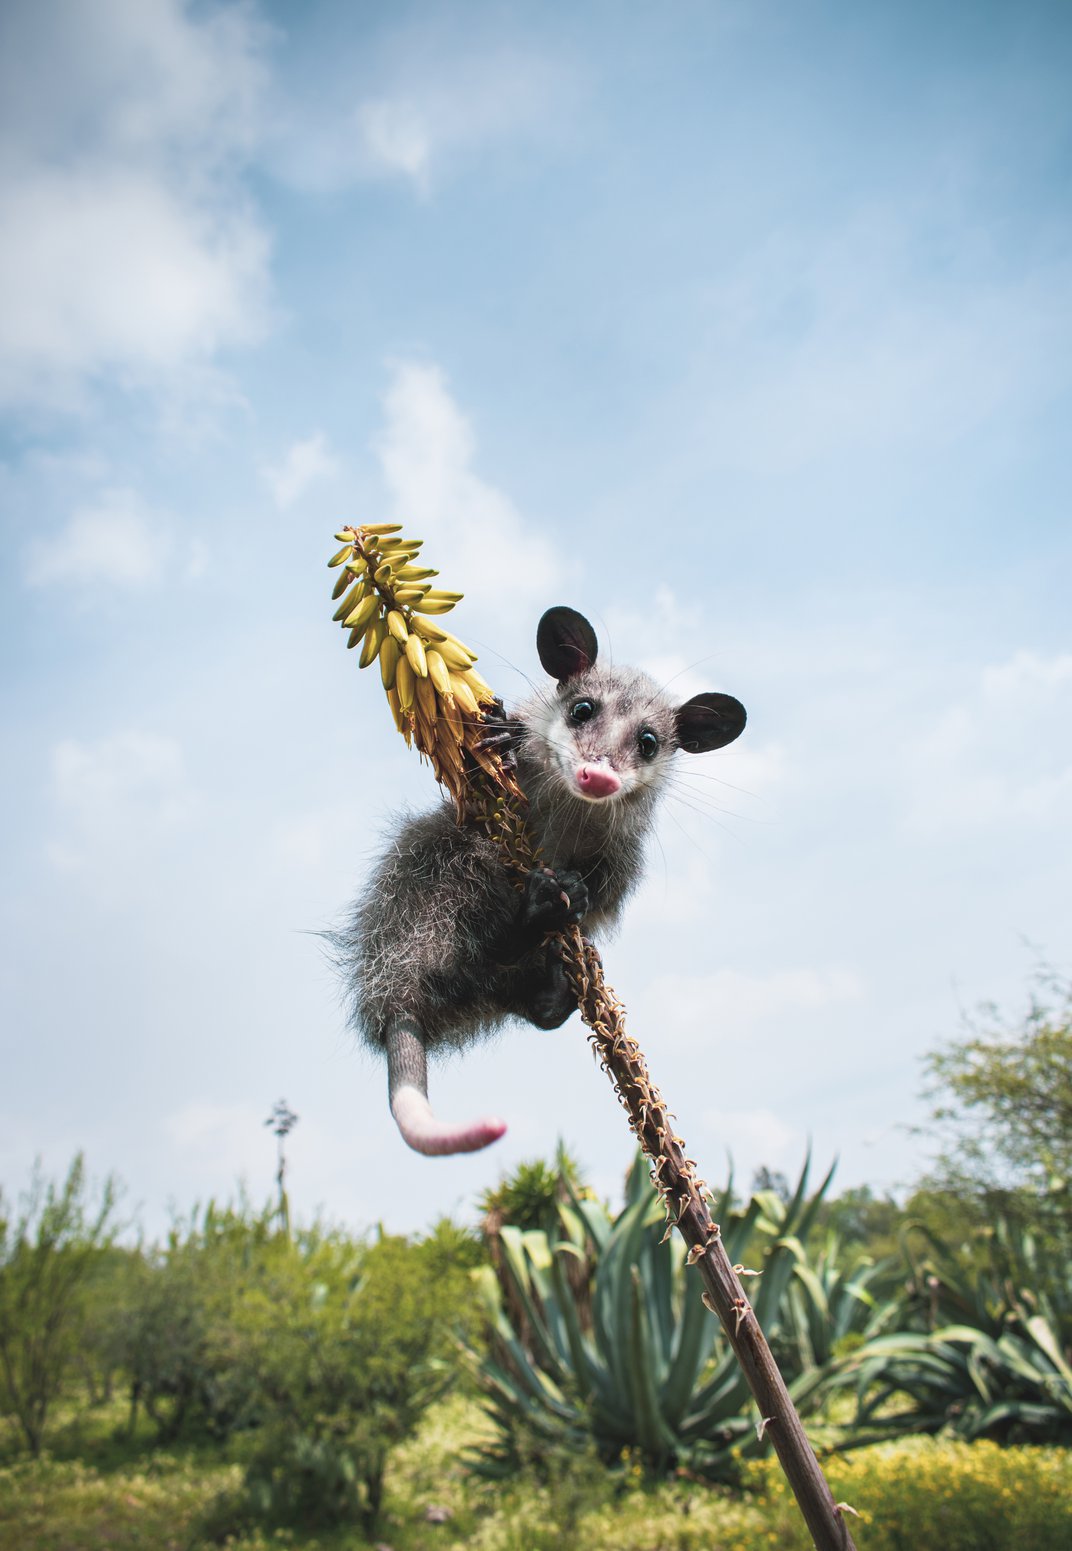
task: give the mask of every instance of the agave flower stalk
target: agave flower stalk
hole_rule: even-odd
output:
[[[396,523],[345,527],[336,536],[343,546],[328,564],[341,570],[332,597],[341,600],[334,617],[349,633],[347,647],[360,649],[359,666],[377,663],[396,727],[430,764],[437,779],[451,793],[459,821],[478,821],[502,849],[504,863],[520,877],[534,865],[537,854],[526,826],[526,802],[512,772],[499,755],[482,747],[486,714],[501,705],[475,668],[476,654],[435,621],[451,610],[463,595],[431,587],[436,572],[416,564],[422,541],[404,538]],[[841,1505],[835,1502],[741,1282],[709,1211],[709,1191],[672,1126],[672,1115],[649,1074],[642,1050],[626,1029],[623,1006],[605,982],[600,955],[576,926],[556,939],[595,1053],[611,1078],[630,1125],[650,1163],[652,1178],[667,1211],[667,1234],[677,1228],[688,1246],[688,1264],[697,1266],[706,1306],[718,1316],[760,1411],[759,1435],[772,1442],[818,1551],[856,1551]]]

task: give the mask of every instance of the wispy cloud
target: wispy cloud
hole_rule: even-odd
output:
[[[405,362],[396,365],[385,399],[386,423],[377,446],[382,471],[397,516],[423,537],[434,538],[437,553],[450,556],[451,572],[472,588],[507,603],[506,582],[510,599],[546,599],[560,566],[549,542],[535,535],[508,497],[474,470],[475,437],[468,420],[453,398],[443,373],[436,365]]]
[[[35,587],[55,586],[62,556],[62,574],[84,585],[83,597],[90,598],[93,586],[101,583],[120,588],[140,588],[156,579],[173,548],[165,520],[149,511],[134,490],[124,488],[107,489],[94,504],[78,508],[65,526],[46,540],[37,540],[27,549],[25,574],[28,584]]]
[[[164,1132],[181,1158],[185,1178],[191,1176],[199,1183],[205,1178],[216,1188],[233,1187],[235,1180],[266,1172],[266,1160],[270,1158],[264,1133],[264,1117],[247,1104],[215,1102],[209,1099],[196,1099],[166,1116],[163,1123]]]
[[[738,1185],[747,1185],[755,1169],[762,1165],[769,1168],[791,1170],[794,1166],[798,1167],[806,1150],[807,1138],[801,1129],[789,1123],[769,1108],[732,1109],[713,1108],[702,1111],[702,1119],[718,1146],[727,1152],[735,1166],[745,1171]]]
[[[464,39],[429,15],[418,23],[363,36],[361,51],[333,61],[334,69],[319,74],[317,95],[280,105],[271,151],[278,174],[300,188],[338,189],[367,179],[400,178],[423,195],[439,178],[471,157],[519,144],[555,141],[571,117],[579,99],[577,67],[534,41],[525,47],[482,36],[479,19],[464,29]]]
[[[168,736],[131,729],[93,741],[63,739],[52,749],[51,780],[57,823],[46,848],[49,861],[62,872],[88,867],[96,882],[107,888],[113,873],[132,860],[141,865],[155,838],[174,830],[189,818],[193,805],[180,744]]]
[[[936,198],[933,206],[921,195],[918,210],[860,208],[810,243],[780,231],[766,246],[752,250],[738,275],[723,274],[711,306],[719,349],[708,353],[706,407],[720,459],[733,466],[781,468],[911,444],[941,446],[1009,408],[1039,402],[1061,382],[1072,313],[1072,288],[1066,263],[1039,259],[1012,275],[995,269],[988,235],[964,227]],[[955,258],[942,267],[929,263],[920,251],[919,230],[939,232]]]
[[[983,669],[971,691],[959,703],[949,706],[906,754],[906,825],[913,834],[962,835],[994,829],[1005,835],[1013,824],[1030,827],[1066,822],[1072,809],[1072,654],[1047,657],[1023,649],[1006,661]]]
[[[295,504],[315,483],[336,473],[338,465],[324,433],[318,431],[290,446],[279,464],[265,469],[265,477],[278,507],[285,509]]]
[[[358,120],[364,142],[373,166],[409,177],[422,189],[426,186],[432,153],[432,136],[424,116],[413,103],[403,100],[380,99],[367,102],[359,109]]]
[[[808,967],[774,970],[763,976],[726,968],[701,976],[674,976],[655,982],[645,996],[655,1006],[675,1006],[675,1024],[682,1038],[708,1042],[712,1010],[716,1008],[720,1025],[735,1030],[735,1037],[742,1040],[776,1019],[783,1022],[796,1013],[810,1013],[856,1001],[864,995],[866,989],[860,974],[850,967],[835,964],[818,968]]]

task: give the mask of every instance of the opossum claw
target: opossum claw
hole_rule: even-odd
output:
[[[543,864],[528,875],[523,911],[529,925],[543,932],[559,930],[583,919],[589,908],[590,900],[588,887],[579,873],[569,870],[555,871]]]
[[[518,721],[507,718],[501,700],[494,700],[490,706],[484,708],[484,725],[487,729],[477,744],[478,751],[497,755],[507,771],[516,771],[516,750],[524,734],[524,725]]]

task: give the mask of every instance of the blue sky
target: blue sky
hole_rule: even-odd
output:
[[[605,959],[702,1172],[797,1167],[808,1138],[847,1184],[901,1185],[920,1168],[920,1057],[986,998],[1016,1013],[1038,955],[1068,967],[1072,716],[1070,477],[1072,18],[1066,5],[741,3],[350,6],[42,1],[6,6],[0,22],[0,488],[3,674],[0,1182],[16,1191],[37,1154],[55,1174],[81,1146],[96,1172],[119,1171],[151,1232],[177,1207],[247,1182],[256,1199],[268,1193],[275,1156],[262,1122],[280,1095],[302,1116],[290,1143],[293,1193],[301,1212],[410,1229],[470,1203],[505,1168],[566,1141],[609,1194],[629,1159],[629,1136],[575,1021],[555,1035],[520,1028],[433,1076],[438,1108],[501,1111],[511,1131],[485,1155],[429,1162],[404,1152],[387,1115],[382,1073],[347,1035],[315,931],[339,919],[396,808],[435,797],[331,623],[326,559],[340,520],[403,518],[466,600],[454,618],[508,699],[535,673],[534,622],[550,602],[583,608],[608,649],[680,687],[736,692],[751,714],[740,744],[680,769],[641,893]]]

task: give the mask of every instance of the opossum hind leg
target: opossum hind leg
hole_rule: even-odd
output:
[[[426,1049],[417,1024],[411,1019],[396,1015],[389,1020],[386,1033],[390,1106],[403,1139],[414,1150],[427,1155],[444,1155],[478,1150],[499,1139],[508,1128],[499,1118],[486,1117],[464,1126],[446,1124],[436,1119],[428,1101]]]
[[[562,1026],[577,1008],[577,997],[569,981],[564,963],[556,945],[552,943],[542,950],[519,978],[515,994],[514,1011],[542,1030],[553,1030]]]

